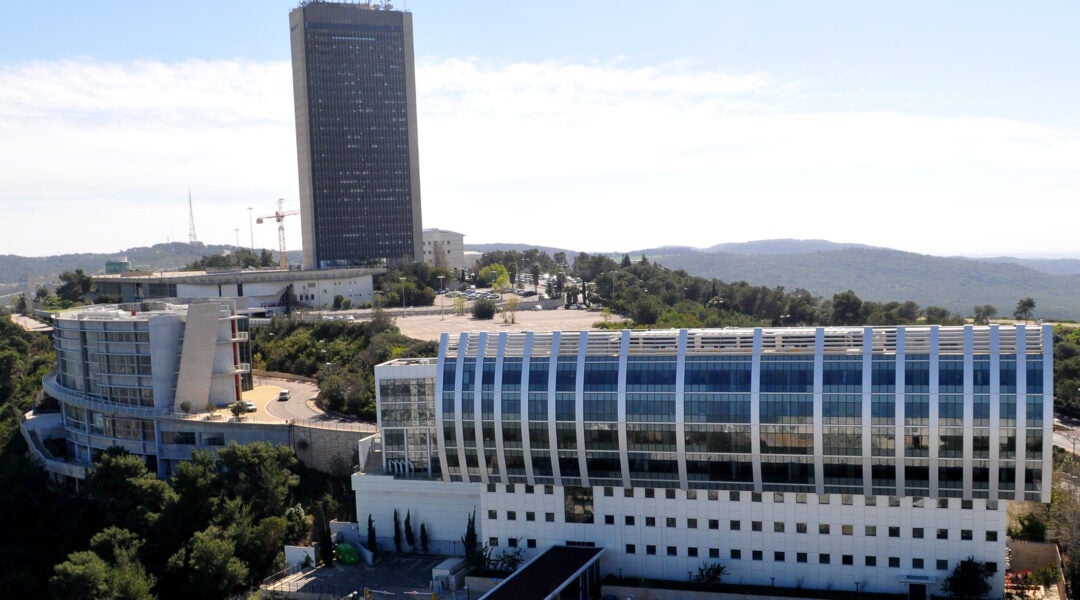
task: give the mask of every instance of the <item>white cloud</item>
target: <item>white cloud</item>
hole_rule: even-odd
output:
[[[824,238],[936,253],[1050,252],[1076,249],[1058,217],[1031,228],[1016,223],[1017,206],[1029,220],[1061,216],[1080,180],[1080,138],[1057,125],[980,116],[977,106],[964,118],[874,112],[812,111],[805,86],[760,73],[724,73],[683,61],[646,68],[560,62],[494,63],[471,59],[421,60],[417,73],[425,225],[464,231],[468,241],[517,241],[590,250],[623,250],[663,244],[698,245],[776,237]],[[187,189],[193,190],[199,239],[211,243],[249,242],[247,206],[268,215],[279,196],[295,202],[297,185],[290,64],[214,61],[101,63],[74,60],[0,66],[0,208],[20,226],[0,239],[0,252],[31,255],[121,248],[187,238]],[[276,230],[257,225],[256,245],[276,248]],[[290,249],[299,246],[299,222],[286,223]]]

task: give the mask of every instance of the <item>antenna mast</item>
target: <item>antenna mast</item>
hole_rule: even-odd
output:
[[[197,242],[192,201],[190,189],[188,194],[189,198],[189,242],[193,244]]]

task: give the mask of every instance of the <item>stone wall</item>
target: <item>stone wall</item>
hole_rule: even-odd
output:
[[[297,458],[306,466],[324,472],[339,475],[346,475],[351,473],[358,459],[358,443],[361,438],[367,437],[372,434],[349,429],[337,429],[309,426],[297,423],[293,425],[290,437],[290,444],[296,453]]]

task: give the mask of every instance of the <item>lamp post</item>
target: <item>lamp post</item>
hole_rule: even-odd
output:
[[[440,282],[440,290],[443,292],[440,296],[440,320],[444,320],[444,301],[445,293],[444,282],[445,276],[441,275],[438,278]]]
[[[248,207],[249,215],[249,223],[250,237],[251,251],[254,255],[254,245],[253,230],[253,226],[252,215],[253,207]]]
[[[402,285],[402,304],[403,312],[404,314],[405,306],[405,287],[406,277],[401,276],[403,277],[399,277],[400,280]]]

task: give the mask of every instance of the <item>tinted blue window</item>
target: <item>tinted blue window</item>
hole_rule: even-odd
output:
[[[556,376],[556,391],[575,391],[576,387],[576,377],[577,359],[573,357],[559,357],[558,362]]]
[[[958,360],[953,357],[941,357],[939,361],[938,377],[939,391],[946,393],[962,393],[964,381],[964,367],[962,358]]]
[[[929,392],[930,372],[928,358],[919,356],[909,356],[905,365],[905,392],[921,392],[925,393]]]
[[[454,389],[456,380],[456,362],[446,361],[443,365],[443,390],[450,390]]]
[[[685,391],[692,392],[749,392],[751,388],[752,365],[749,361],[735,362],[692,362],[688,360],[685,369]]]
[[[616,391],[618,384],[618,364],[617,360],[605,359],[601,360],[587,356],[583,377],[584,391]]]
[[[673,390],[676,380],[677,365],[673,357],[669,360],[663,360],[653,357],[647,359],[630,357],[627,365],[626,386],[629,391],[664,391]]]
[[[1000,389],[1000,393],[1016,393],[1016,367],[1015,356],[1002,356],[999,367]]]
[[[548,387],[549,364],[545,358],[539,358],[529,363],[529,391],[546,391]]]
[[[779,393],[813,393],[813,363],[805,361],[794,361],[780,360],[774,357],[762,359],[760,378],[760,391],[764,393],[774,392]]]
[[[846,360],[826,360],[823,365],[822,379],[823,391],[828,392],[857,392],[861,390],[862,384],[862,360],[844,359]]]
[[[891,392],[895,390],[896,370],[895,358],[887,356],[885,357],[878,357],[874,356],[872,365],[871,378],[872,391],[877,392]]]
[[[1026,372],[1027,377],[1026,388],[1027,393],[1032,394],[1039,394],[1043,393],[1043,363],[1041,359],[1035,360],[1028,360]]]
[[[504,358],[502,370],[501,383],[502,390],[515,390],[520,389],[522,370],[521,358]]]

